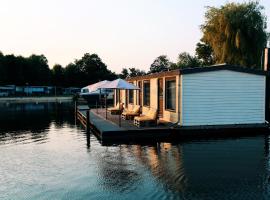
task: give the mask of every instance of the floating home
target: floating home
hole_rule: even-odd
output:
[[[266,98],[266,82],[267,72],[265,71],[236,66],[228,65],[219,65],[206,67],[181,69],[170,71],[129,78],[126,80],[140,88],[140,90],[131,91],[125,90],[120,92],[120,101],[123,102],[126,108],[131,108],[135,105],[140,105],[142,113],[146,113],[151,108],[157,109],[158,113],[158,120],[173,123],[181,127],[211,126],[222,125],[227,125],[231,126],[240,125],[252,125],[265,124]],[[119,101],[116,98],[115,104]]]

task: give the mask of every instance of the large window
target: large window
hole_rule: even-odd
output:
[[[174,79],[168,79],[167,81],[166,79],[165,92],[166,90],[165,103],[166,109],[171,110],[176,110],[176,80]]]
[[[143,105],[146,106],[150,106],[150,81],[144,81],[143,84]]]
[[[132,104],[134,103],[134,91],[133,90],[129,90],[128,92],[129,96],[129,103]]]

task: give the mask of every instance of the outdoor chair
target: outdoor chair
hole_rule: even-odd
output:
[[[112,107],[108,108],[108,111],[110,111],[112,115],[120,115],[122,113],[123,109],[123,103],[120,103],[120,107],[118,102],[117,105],[114,107]]]
[[[156,126],[157,124],[157,109],[154,109],[150,108],[150,110],[144,115],[142,115],[134,117],[134,125],[138,127],[149,126]]]
[[[126,120],[135,119],[133,118],[140,115],[140,106],[138,105],[134,105],[132,110],[124,110],[121,116],[122,118],[122,119]]]

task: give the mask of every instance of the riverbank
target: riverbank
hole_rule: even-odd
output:
[[[73,96],[51,96],[49,97],[6,97],[0,98],[0,103],[34,103],[51,102],[61,103],[64,102],[72,102],[73,100]]]

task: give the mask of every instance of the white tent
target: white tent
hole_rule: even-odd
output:
[[[122,79],[116,79],[116,80],[109,82],[105,84],[99,86],[99,89],[116,89],[123,90],[121,89],[126,90],[137,90],[141,89],[136,86]]]
[[[99,86],[99,89],[107,89],[124,90],[140,90],[140,88],[122,79],[117,79],[115,80],[110,82],[103,85]],[[121,126],[121,118],[119,114],[119,126]],[[120,101],[120,92],[118,92],[118,101]],[[106,105],[106,120],[107,118],[107,103]],[[119,104],[119,109],[120,107],[120,102]],[[106,103],[106,100],[105,101]]]
[[[101,87],[106,84],[110,83],[110,81],[104,80],[105,81],[101,81],[94,84],[89,85],[81,89],[81,94],[98,94],[101,92],[99,91],[100,87]]]

